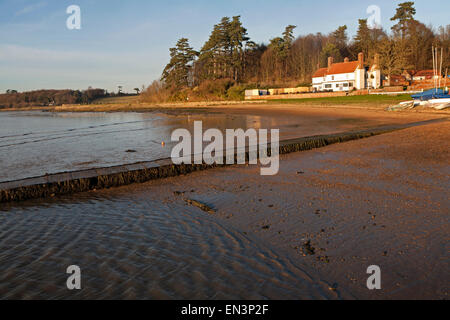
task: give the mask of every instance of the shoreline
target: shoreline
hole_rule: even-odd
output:
[[[33,199],[39,199],[88,191],[105,189],[171,177],[183,175],[198,171],[227,166],[229,165],[202,165],[188,164],[174,165],[169,158],[159,160],[102,168],[96,168],[78,171],[58,173],[39,177],[35,177],[14,181],[0,182],[0,203],[15,202]],[[417,122],[398,126],[384,126],[365,130],[293,139],[280,142],[280,155],[322,148],[334,144],[363,139],[374,136],[419,125]],[[249,158],[247,151],[245,158]],[[440,120],[428,120],[434,122]],[[270,152],[270,145],[267,150]]]
[[[45,107],[41,106],[18,108],[6,108],[0,109],[0,112],[29,111],[69,112],[143,112],[147,112],[162,109],[185,109],[208,108],[216,106],[253,105],[259,105],[266,104],[268,101],[204,101],[202,102],[185,102],[163,103],[135,103],[129,104],[117,103],[97,104],[75,105],[49,106]]]
[[[340,299],[447,299],[449,292],[445,285],[448,278],[448,210],[450,206],[447,198],[450,170],[448,163],[450,124],[447,117],[417,113],[383,113],[370,111],[363,114],[388,123],[382,115],[392,115],[390,123],[405,128],[342,143],[328,144],[321,148],[280,155],[280,174],[272,177],[259,176],[260,166],[228,166],[172,177],[101,190],[90,189],[81,194],[55,196],[48,199],[5,203],[0,204],[4,209],[29,208],[37,218],[34,210],[50,207],[51,217],[69,202],[87,212],[98,208],[96,215],[103,224],[114,216],[105,213],[112,204],[121,212],[127,208],[140,208],[145,204],[149,205],[139,215],[139,227],[145,221],[154,206],[162,207],[157,216],[176,212],[198,217],[198,222],[206,225],[219,224],[229,228],[256,246],[270,247],[273,253],[291,263],[294,268],[308,273],[308,281],[326,292],[321,298]],[[367,278],[366,270],[369,265],[380,265],[382,272],[382,291],[368,291],[365,285]],[[339,110],[345,114],[361,114],[361,111]],[[307,294],[299,289],[299,297],[308,298]],[[95,274],[97,268],[89,265],[88,270]],[[94,217],[90,217],[82,223],[87,226]],[[207,232],[205,238],[214,237],[214,232]],[[283,279],[289,276],[283,273],[278,276]],[[329,113],[329,110],[311,112]],[[100,204],[109,201],[105,207]]]
[[[450,115],[450,109],[438,110],[422,107],[418,107],[409,110],[391,111],[384,110],[391,104],[381,103],[355,103],[349,104],[341,103],[337,104],[333,103],[310,103],[306,102],[298,103],[286,101],[285,102],[273,101],[257,100],[255,101],[222,101],[200,102],[178,103],[167,103],[153,104],[147,103],[131,104],[127,105],[123,104],[113,104],[71,105],[52,107],[5,108],[0,110],[0,114],[3,112],[18,112],[35,111],[65,113],[120,113],[124,112],[149,113],[163,113],[180,115],[193,113],[222,112],[228,113],[235,112],[262,112],[266,113],[275,112],[287,112],[298,113],[306,111],[321,112],[331,111],[344,112],[362,112],[391,115]]]
[[[397,112],[393,113],[378,109],[371,109],[331,107],[318,107],[287,105],[276,105],[275,109],[272,105],[244,107],[238,103],[228,108],[202,107],[204,111],[210,113],[262,115],[269,116],[274,114],[288,116],[303,116],[312,115],[327,119],[339,116],[343,125],[339,131],[319,133],[319,135],[293,139],[296,135],[289,134],[288,140],[280,141],[281,154],[307,150],[345,141],[355,140],[434,121],[448,121],[447,113]],[[147,162],[143,161],[108,167],[89,168],[71,171],[57,172],[47,175],[28,178],[16,181],[0,182],[0,202],[19,201],[38,198],[43,198],[66,194],[96,190],[149,181],[192,172],[218,166],[200,166],[190,165],[174,166],[169,158]],[[371,125],[363,124],[357,126],[345,125],[346,121],[350,124],[356,119],[364,119],[371,121]],[[182,109],[174,109],[174,115],[179,116],[185,115]],[[192,109],[186,109],[186,114],[196,114]],[[164,109],[167,114],[170,109]]]
[[[364,139],[281,156],[281,173],[276,177],[262,177],[258,175],[258,167],[226,167],[210,171],[197,172],[190,176],[165,179],[104,191],[110,199],[131,193],[142,199],[149,195],[169,206],[185,206],[189,210],[184,198],[202,202],[215,209],[213,218],[234,228],[257,243],[270,245],[280,255],[288,258],[303,270],[313,270],[315,283],[327,284],[329,292],[338,299],[447,299],[449,293],[446,284],[448,280],[448,211],[450,204],[446,195],[449,185],[450,168],[448,164],[450,121],[417,126]],[[379,265],[382,271],[382,290],[366,290],[367,268],[371,265]],[[206,217],[212,214],[202,212]]]

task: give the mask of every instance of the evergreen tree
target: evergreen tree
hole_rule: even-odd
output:
[[[207,41],[197,54],[189,45],[187,39],[180,39],[175,48],[170,49],[171,60],[164,70],[162,77],[166,87],[183,89],[194,84],[199,86],[199,91],[226,83],[250,83],[255,86],[270,86],[275,85],[290,86],[298,83],[311,81],[311,76],[319,65],[326,66],[328,57],[333,57],[336,62],[342,61],[344,57],[355,59],[360,51],[365,54],[368,64],[372,64],[372,60],[376,53],[380,54],[380,65],[385,75],[399,74],[408,69],[429,69],[432,65],[430,49],[432,45],[443,47],[443,62],[444,70],[450,66],[450,25],[437,31],[414,19],[416,12],[413,1],[400,3],[392,20],[396,23],[392,28],[392,32],[389,36],[382,28],[369,28],[367,19],[360,19],[358,29],[353,41],[349,43],[346,24],[327,35],[317,33],[293,38],[296,26],[288,25],[280,36],[271,39],[268,45],[252,43],[249,38],[240,16],[224,17],[215,25]],[[204,80],[213,80],[204,84]],[[153,90],[160,93],[165,90]],[[173,93],[168,89],[169,95]]]
[[[244,48],[249,40],[247,36],[247,31],[243,26],[240,20],[240,16],[234,16],[231,21],[229,17],[224,17],[219,24],[215,25],[213,30],[208,40],[202,48],[200,52],[199,67],[202,78],[207,79],[232,78],[238,82],[244,66]]]
[[[242,73],[245,66],[244,63],[245,59],[244,54],[244,47],[250,39],[247,35],[247,29],[243,27],[243,26],[240,20],[240,16],[234,16],[229,26],[229,33],[230,43],[232,54],[232,61],[233,77],[235,81],[240,80],[240,74]],[[254,44],[250,44],[251,47]]]
[[[359,27],[357,33],[357,34],[354,39],[355,43],[355,49],[359,52],[363,52],[366,58],[367,57],[369,56],[369,51],[371,43],[371,33],[367,23],[369,21],[366,19],[359,19]]]
[[[189,86],[190,82],[190,77],[193,63],[198,53],[194,51],[192,47],[191,48],[189,44],[188,39],[182,37],[177,43],[175,47],[170,49],[170,61],[165,68],[162,75],[161,79],[165,84],[168,87],[179,89]]]
[[[289,69],[288,68],[288,61],[290,57],[292,45],[294,38],[293,32],[297,26],[289,25],[284,29],[286,30],[282,33],[282,37],[277,37],[270,40],[269,48],[272,52],[274,56],[275,66],[278,72],[278,77],[280,78],[287,77]]]
[[[287,51],[291,49],[292,43],[294,40],[295,39],[293,33],[294,31],[297,27],[293,25],[288,25],[282,35],[283,35],[284,50]]]
[[[334,45],[339,51],[339,53],[340,58],[336,61],[342,61],[340,60],[344,57],[348,57],[349,53],[348,49],[348,45],[347,26],[345,25],[338,27],[338,29],[331,33],[330,38],[330,43]]]
[[[323,48],[320,54],[320,59],[321,65],[327,66],[328,62],[328,57],[333,57],[334,61],[342,61],[343,58],[338,47],[334,44],[330,42],[323,47]]]
[[[414,17],[416,13],[416,9],[414,7],[414,2],[405,2],[398,5],[395,16],[391,18],[391,21],[398,21],[398,23],[392,27],[392,29],[396,35],[400,35],[400,36],[403,41],[406,37],[408,28],[410,23],[414,21]]]

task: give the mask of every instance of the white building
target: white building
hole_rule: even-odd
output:
[[[260,96],[265,96],[269,94],[269,91],[267,90],[254,89],[250,90],[245,90],[245,97]]]
[[[377,53],[374,58],[374,63],[371,67],[368,72],[367,83],[367,88],[372,89],[377,89],[381,87],[382,85],[382,79],[381,68],[379,62],[379,56]]]
[[[315,91],[351,91],[354,89],[360,90],[370,88],[378,89],[381,85],[381,72],[378,61],[378,55],[376,55],[374,64],[368,71],[364,65],[364,54],[360,53],[358,56],[358,61],[350,61],[347,57],[343,63],[334,63],[332,57],[328,57],[328,67],[317,70],[312,79],[313,89]]]
[[[412,78],[413,81],[420,81],[438,79],[442,77],[438,74],[436,74],[434,70],[422,70],[415,72]]]

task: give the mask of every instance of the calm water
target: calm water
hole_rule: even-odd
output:
[[[195,208],[187,206],[181,201],[166,201],[159,195],[142,185],[101,192],[100,197],[86,194],[40,202],[29,202],[19,205],[0,205],[0,299],[225,299],[274,299],[327,298],[330,293],[314,281],[311,276],[285,258],[278,256],[274,251]],[[76,264],[82,269],[82,290],[73,292],[66,289],[66,267]]]
[[[54,113],[38,112],[8,112],[0,113],[0,182],[15,180],[54,173],[148,161],[168,157],[174,143],[170,142],[171,133],[178,128],[187,128],[192,131],[194,121],[202,120],[204,129],[217,128],[223,130],[229,128],[263,128],[267,129],[279,128],[281,139],[340,131],[352,126],[372,123],[363,120],[327,118],[314,116],[303,117],[281,114],[276,116],[243,114],[203,113],[179,116],[151,113]],[[165,141],[165,148],[160,144]],[[138,151],[132,153],[126,150]]]
[[[248,237],[195,208],[187,206],[183,201],[169,200],[157,192],[151,192],[143,185],[39,201],[30,201],[19,204],[0,204],[0,299],[17,298],[68,298],[99,298],[254,299],[271,299],[327,298],[330,293],[315,277],[276,253],[267,245]],[[151,113],[72,113],[19,112],[13,113],[0,113],[0,182],[63,171],[115,165],[168,157],[171,149],[169,141],[172,130],[181,127],[192,128],[194,120],[203,120],[205,128],[281,128],[281,138],[288,138],[334,132],[374,124],[370,121],[316,117],[296,117],[281,114],[277,116],[215,113],[177,116]],[[72,293],[66,289],[66,268],[73,264],[81,266],[83,290]],[[161,140],[167,143],[165,149],[161,145]],[[126,153],[131,148],[137,153]]]

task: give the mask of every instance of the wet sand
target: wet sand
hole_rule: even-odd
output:
[[[449,221],[450,153],[450,122],[412,128],[363,140],[330,146],[323,149],[282,156],[279,175],[272,177],[261,177],[257,167],[230,167],[195,173],[189,176],[173,178],[107,191],[108,195],[124,193],[147,194],[168,204],[186,205],[186,198],[202,202],[215,209],[214,219],[230,225],[236,230],[260,243],[274,247],[277,253],[290,259],[301,269],[313,270],[317,277],[313,281],[327,284],[331,293],[337,298],[378,299],[447,299],[449,280]],[[366,287],[366,269],[371,265],[379,265],[382,271],[382,291],[369,291]],[[305,245],[309,242],[315,252],[312,256]],[[203,213],[209,220],[212,215]]]
[[[448,299],[449,267],[449,232],[450,125],[449,121],[419,126],[383,135],[309,151],[281,156],[280,173],[272,177],[261,177],[259,166],[233,166],[129,186],[50,199],[0,205],[0,298],[62,298],[243,299]],[[337,122],[345,124],[350,115],[372,119],[371,123],[405,123],[440,118],[443,114],[405,113],[389,113],[377,111],[327,109],[309,111],[342,118]],[[65,267],[77,263],[82,267],[84,290],[71,294],[65,287]],[[366,268],[371,265],[380,265],[382,273],[382,291],[369,291],[366,287]],[[208,213],[194,204],[202,203],[212,210]],[[298,111],[281,109],[282,114]]]
[[[142,161],[149,161],[169,157],[171,148],[177,144],[170,142],[171,132],[177,128],[186,128],[192,131],[194,121],[202,120],[205,128],[218,128],[223,131],[227,128],[241,128],[245,130],[249,128],[280,129],[281,140],[318,135],[332,134],[355,130],[362,130],[384,125],[398,125],[414,122],[448,117],[450,113],[439,113],[405,112],[397,113],[380,110],[298,106],[273,105],[232,105],[223,107],[209,107],[165,109],[142,112],[119,112],[115,113],[93,112],[47,112],[33,111],[0,113],[0,168],[0,182],[10,181],[64,172],[130,164]],[[160,142],[165,141],[165,148]]]

